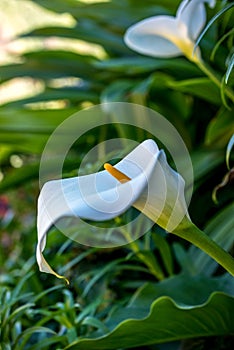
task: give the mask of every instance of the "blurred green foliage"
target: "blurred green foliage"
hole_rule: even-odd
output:
[[[226,174],[225,153],[227,144],[234,131],[233,106],[227,97],[224,105],[221,91],[192,63],[181,57],[170,59],[155,59],[139,55],[128,49],[123,42],[123,34],[130,25],[144,18],[159,14],[174,14],[180,1],[132,0],[97,2],[70,0],[49,0],[13,1],[0,5],[13,24],[19,18],[28,25],[15,24],[15,32],[5,38],[3,34],[4,20],[0,25],[0,46],[7,59],[1,60],[0,77],[0,190],[5,195],[0,197],[0,275],[0,346],[1,350],[16,349],[171,349],[206,349],[231,349],[233,345],[234,325],[233,280],[204,253],[169,235],[155,225],[151,231],[137,242],[138,251],[133,251],[131,246],[109,249],[88,248],[68,240],[55,229],[50,232],[46,253],[54,266],[60,266],[60,272],[69,276],[72,284],[68,287],[53,277],[38,272],[34,256],[36,240],[36,201],[38,193],[38,172],[41,153],[51,133],[64,120],[75,112],[98,103],[116,101],[142,104],[161,113],[176,127],[189,149],[194,168],[195,182],[194,193],[189,210],[192,220],[229,252],[233,252],[233,178],[217,192],[218,205],[212,201],[212,192]],[[224,77],[233,60],[233,7],[224,12],[212,24],[199,45],[205,60],[220,77]],[[103,139],[103,130],[99,127],[79,140],[63,166],[68,177],[75,172],[84,154]],[[113,128],[111,136],[122,137],[132,135],[140,143],[145,135],[126,128]],[[208,20],[231,2],[217,1],[216,8],[208,10]],[[163,280],[159,282],[152,266],[161,269]],[[233,73],[229,71],[228,87],[234,88]],[[46,21],[34,21],[44,10]],[[151,265],[144,264],[146,255]],[[191,345],[187,338],[195,339]],[[230,167],[234,163],[230,155]],[[216,53],[210,58],[215,47]]]

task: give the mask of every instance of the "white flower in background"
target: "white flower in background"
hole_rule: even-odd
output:
[[[194,54],[194,44],[205,24],[206,20],[206,14],[205,3],[208,3],[210,7],[214,7],[216,2],[215,0],[183,0],[178,9],[175,17],[164,15],[160,15],[148,18],[137,23],[129,28],[126,33],[124,39],[126,44],[132,49],[142,54],[143,54],[155,57],[174,57],[183,54],[191,60],[195,61],[199,60],[199,50],[198,48]]]
[[[109,164],[105,164],[105,170],[89,175],[59,180],[48,181],[43,187],[40,194],[38,202],[38,232],[37,261],[41,271],[54,274],[58,277],[62,277],[53,271],[42,255],[44,249],[46,244],[46,235],[51,226],[57,222],[60,218],[68,216],[78,217],[84,219],[99,221],[109,220],[122,214],[131,206],[135,207],[153,221],[158,223],[162,227],[171,232],[176,228],[185,216],[188,218],[187,207],[184,196],[184,179],[168,165],[164,151],[159,149],[153,140],[146,140],[138,146],[114,167]]]

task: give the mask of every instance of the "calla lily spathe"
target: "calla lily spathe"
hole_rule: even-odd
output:
[[[120,182],[106,170],[89,175],[58,180],[49,181],[42,188],[38,201],[38,219],[37,223],[38,229],[37,262],[41,271],[54,274],[58,277],[62,277],[54,272],[44,258],[42,253],[46,244],[46,235],[51,226],[57,222],[60,218],[68,216],[74,216],[83,219],[98,221],[102,221],[111,219],[123,213],[131,206],[135,207],[153,221],[158,223],[162,227],[169,231],[173,231],[186,215],[188,218],[187,207],[184,196],[184,179],[168,165],[164,151],[159,149],[154,141],[149,139],[139,145],[114,167],[131,179],[126,182]]]
[[[206,20],[206,14],[205,3],[208,3],[210,7],[214,7],[216,2],[215,0],[185,0],[181,2],[175,17],[164,15],[154,16],[141,21],[130,27],[127,31],[124,38],[126,44],[132,49],[142,54],[143,54],[155,57],[174,57],[183,54],[193,61],[199,60],[199,49],[194,54],[194,44],[205,24]]]

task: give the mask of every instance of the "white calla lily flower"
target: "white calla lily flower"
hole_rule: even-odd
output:
[[[93,174],[65,179],[49,181],[42,188],[38,201],[38,232],[37,261],[41,271],[54,274],[58,277],[62,277],[52,270],[42,254],[46,244],[46,235],[51,226],[57,222],[60,218],[68,216],[74,216],[83,219],[98,221],[109,220],[122,214],[131,206],[135,207],[153,221],[158,223],[162,227],[171,232],[178,226],[185,216],[189,219],[186,202],[184,196],[184,179],[168,165],[164,151],[159,149],[153,140],[146,140],[137,147],[117,164],[113,167],[108,164],[105,166],[106,170]]]
[[[183,54],[193,61],[201,60],[198,48],[194,53],[194,44],[205,24],[206,20],[206,14],[205,3],[208,3],[210,7],[214,7],[216,2],[215,0],[183,0],[178,9],[175,17],[164,15],[160,15],[148,18],[137,23],[129,28],[126,33],[124,39],[126,44],[132,49],[142,54],[143,54],[155,57],[174,57]]]

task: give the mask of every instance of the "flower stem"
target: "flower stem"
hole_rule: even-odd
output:
[[[210,67],[208,67],[201,59],[199,60],[194,61],[203,73],[209,77],[211,81],[213,81],[214,84],[221,89],[222,89],[222,83],[220,78],[218,78],[216,74],[212,71]],[[225,91],[226,95],[234,102],[234,92],[227,86],[226,85]]]
[[[188,241],[202,250],[206,253],[222,266],[226,270],[234,277],[234,260],[230,254],[224,250],[215,242],[195,225],[185,217],[179,225],[172,233]]]

